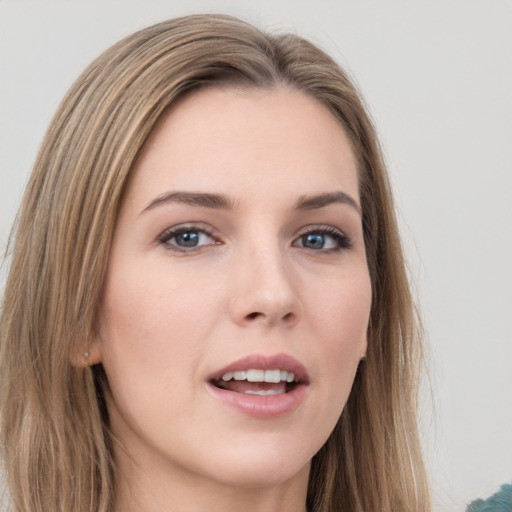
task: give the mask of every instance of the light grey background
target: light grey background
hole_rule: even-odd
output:
[[[222,0],[198,1],[0,0],[0,247],[4,247],[13,218],[45,128],[65,91],[83,68],[106,47],[136,29],[169,17],[201,11],[218,11],[237,15],[269,29],[298,31],[322,46],[354,75],[366,97],[382,138],[394,186],[411,270],[428,333],[430,377],[422,402],[423,437],[438,511],[463,510],[465,503],[479,496],[487,496],[512,477],[512,232],[511,228],[512,164],[512,2],[508,0],[447,0],[425,1],[398,0],[234,1]]]

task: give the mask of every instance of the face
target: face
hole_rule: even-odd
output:
[[[101,307],[98,338],[92,342],[91,356],[103,363],[110,385],[108,405],[113,431],[130,457],[143,467],[164,469],[234,486],[261,486],[277,484],[308,473],[309,461],[330,435],[346,403],[360,358],[365,353],[371,289],[364,248],[355,157],[343,129],[326,108],[302,93],[283,89],[271,90],[212,89],[193,93],[166,114],[147,141],[129,182],[116,228]]]

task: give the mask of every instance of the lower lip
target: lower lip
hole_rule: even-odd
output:
[[[267,395],[263,396],[234,392],[218,388],[212,384],[208,383],[208,388],[215,398],[244,414],[257,418],[267,419],[282,416],[296,409],[305,399],[307,386],[303,384],[299,384],[291,391],[277,395]]]

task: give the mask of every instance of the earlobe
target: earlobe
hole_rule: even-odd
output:
[[[87,351],[83,353],[83,364],[84,368],[91,366],[90,357],[90,353]]]
[[[364,341],[363,346],[360,352],[359,362],[365,362],[367,358],[368,342],[367,338],[365,338]]]
[[[101,345],[98,339],[94,338],[95,339],[78,342],[75,346],[70,357],[72,365],[76,367],[82,367],[86,368],[92,366],[101,362],[102,358],[101,349]]]

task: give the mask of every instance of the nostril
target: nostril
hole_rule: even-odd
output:
[[[260,312],[252,312],[246,316],[246,319],[251,320],[255,320],[259,318],[265,319],[268,316],[264,313]],[[295,316],[293,312],[289,312],[282,317],[282,321],[288,323],[292,322],[295,318]]]
[[[283,320],[289,322],[293,320],[294,318],[294,314],[290,312],[291,313],[287,313],[283,318]]]

